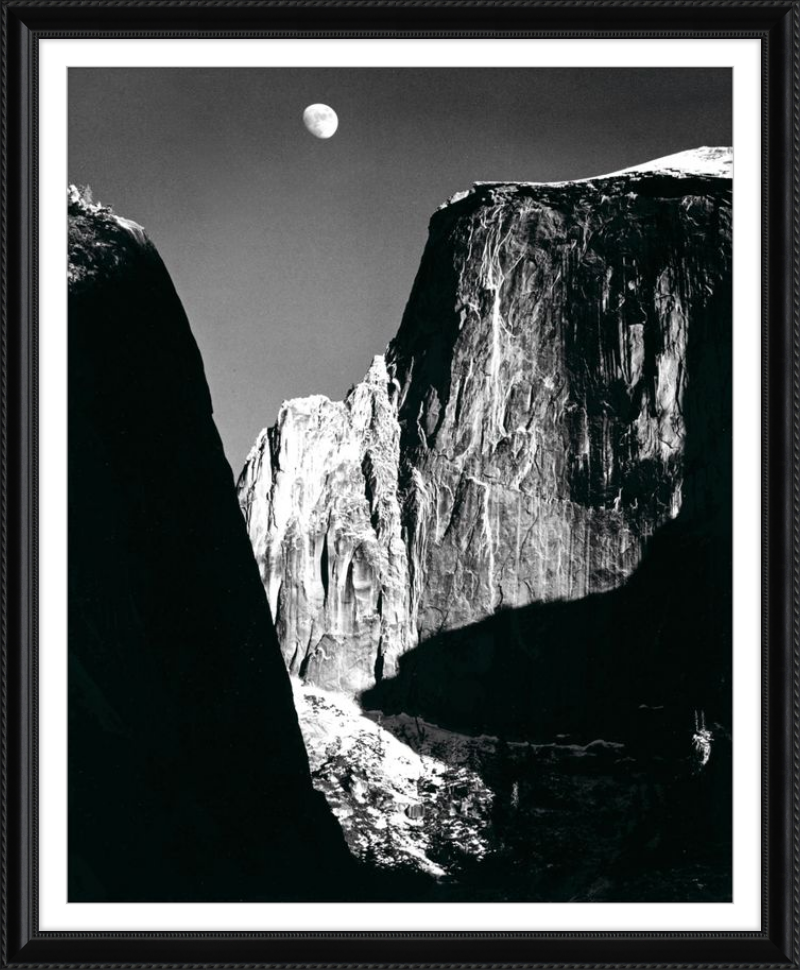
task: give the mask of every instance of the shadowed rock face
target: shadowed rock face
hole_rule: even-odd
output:
[[[201,358],[168,273],[141,228],[71,195],[70,211],[69,388],[69,901],[290,900],[348,896],[352,871],[344,840],[321,795],[314,792],[287,676],[214,421]]]
[[[384,405],[371,433],[392,444],[382,471],[383,492],[397,498],[405,558],[397,552],[395,579],[407,578],[405,593],[394,590],[390,674],[377,618],[382,586],[379,570],[364,571],[362,550],[376,542],[379,530],[371,518],[367,475],[351,460],[346,474],[337,444],[320,445],[320,420],[279,425],[271,431],[271,472],[266,472],[264,445],[257,444],[242,475],[240,495],[264,582],[277,613],[285,658],[307,680],[358,692],[371,675],[378,686],[368,703],[409,710],[413,695],[428,698],[420,710],[433,720],[459,709],[455,722],[468,729],[469,681],[486,700],[473,727],[512,729],[503,698],[515,697],[516,729],[537,730],[537,711],[554,707],[546,686],[555,675],[566,710],[570,705],[568,654],[586,672],[586,652],[626,665],[632,656],[660,657],[616,682],[641,684],[669,669],[661,629],[693,644],[693,602],[723,609],[730,576],[731,259],[729,154],[713,148],[600,179],[558,184],[480,184],[438,211],[400,330],[386,353],[386,384],[375,388]],[[687,593],[684,619],[656,627],[643,615],[642,637],[614,635],[617,623],[642,612],[639,604],[674,604],[676,589]],[[713,655],[725,670],[730,641],[730,613],[722,612],[701,666]],[[329,597],[371,604],[334,629],[324,604]],[[343,407],[313,397],[284,407],[313,414]],[[313,623],[305,622],[304,590],[313,585],[318,599]],[[714,564],[714,577],[684,569],[683,556]],[[297,510],[297,493],[315,493],[313,514],[304,518]],[[310,452],[319,460],[301,467],[278,456]],[[628,582],[650,551],[649,570],[629,594]],[[326,556],[298,556],[297,550],[319,545],[324,532]],[[526,618],[509,639],[508,617],[520,609]],[[560,643],[553,620],[557,611],[570,643]],[[348,591],[346,576],[359,574],[359,594]],[[367,616],[373,616],[373,636],[362,636]]]

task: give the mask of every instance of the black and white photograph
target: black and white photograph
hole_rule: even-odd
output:
[[[733,897],[733,325],[733,70],[719,67],[106,68],[68,70],[68,437],[68,902],[73,903],[730,903]]]

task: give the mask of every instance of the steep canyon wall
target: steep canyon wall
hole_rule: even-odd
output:
[[[513,697],[517,685],[494,679],[499,668],[522,685],[516,724],[530,718],[520,710],[547,684],[570,679],[576,641],[592,639],[611,665],[658,653],[645,621],[638,646],[608,625],[640,610],[636,604],[672,603],[671,580],[651,564],[643,575],[661,577],[639,593],[632,579],[664,534],[694,537],[692,560],[717,536],[715,590],[724,590],[729,567],[730,499],[731,221],[730,154],[722,149],[703,149],[616,175],[569,184],[478,184],[435,212],[420,268],[397,337],[341,405],[318,396],[285,403],[276,426],[260,436],[240,478],[239,495],[288,666],[311,683],[365,695],[372,704],[409,709],[416,703],[435,720],[462,688],[464,704],[492,687]],[[563,643],[537,620],[514,636],[496,626],[550,605],[556,610],[576,606],[558,622],[567,639]],[[730,620],[723,614],[713,654],[723,667]],[[500,695],[477,705],[495,711],[481,725],[496,726]],[[659,665],[629,676],[638,685],[658,677]],[[675,572],[693,571],[687,560]]]
[[[69,214],[69,734],[69,901],[158,901],[313,900],[348,894],[355,872],[339,828],[321,795],[314,792],[289,682],[216,427],[200,354],[167,270],[142,228],[71,191]]]

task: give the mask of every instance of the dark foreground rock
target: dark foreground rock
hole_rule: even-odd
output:
[[[314,792],[287,676],[217,430],[200,355],[168,273],[141,228],[71,194],[70,211],[69,388],[69,901],[311,900],[346,897],[355,891],[353,863],[322,794]]]
[[[696,901],[727,901],[732,893],[730,857],[730,798],[726,780],[730,759],[730,739],[718,734],[712,757],[700,772],[689,756],[668,759],[656,751],[596,738],[585,745],[563,735],[548,743],[510,742],[495,736],[450,733],[417,717],[374,712],[366,714],[415,753],[448,766],[450,814],[466,826],[479,825],[483,850],[476,852],[444,828],[435,792],[419,792],[428,822],[427,855],[444,870],[425,897],[437,901],[633,902]],[[466,773],[481,778],[481,789],[469,784]],[[371,837],[368,822],[361,838]]]

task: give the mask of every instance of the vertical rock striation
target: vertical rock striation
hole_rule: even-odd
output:
[[[249,901],[343,898],[351,891],[352,864],[338,826],[312,784],[289,683],[213,417],[202,361],[179,299],[159,255],[140,227],[71,192],[69,219],[69,901]]]
[[[717,178],[690,182],[675,176],[641,174],[567,185],[484,185],[437,213],[402,325],[388,352],[388,366],[399,383],[404,521],[408,543],[414,622],[420,639],[492,615],[497,609],[557,600],[573,600],[619,587],[640,562],[647,538],[681,509],[684,469],[688,331],[730,273],[728,194]]]
[[[412,660],[438,638],[510,611],[551,604],[590,603],[627,585],[657,534],[678,521],[692,532],[720,518],[729,535],[730,343],[731,218],[729,149],[699,149],[610,176],[573,183],[479,183],[435,212],[424,256],[398,333],[386,352],[386,374],[372,370],[365,383],[382,402],[379,424],[353,421],[351,399],[367,395],[361,384],[341,406],[314,397],[284,405],[277,427],[261,435],[241,477],[240,498],[280,632],[285,659],[306,680],[356,692],[397,666],[394,658],[410,650],[407,681],[425,680]],[[368,478],[362,459],[381,434],[391,455],[379,486],[390,498],[395,571],[393,631],[390,650],[375,634],[377,605],[385,596],[372,530]],[[524,649],[480,625],[492,645],[471,673],[479,682],[503,652],[539,656],[548,637],[531,633]],[[436,671],[443,694],[470,651],[452,651]],[[346,575],[355,560],[353,592],[335,593],[336,609],[324,608],[332,577]],[[350,619],[342,626],[344,601],[350,603]],[[329,432],[336,417],[344,431]]]
[[[398,498],[399,428],[383,357],[376,357],[363,382],[352,389],[343,404],[317,396],[285,402],[275,427],[260,434],[239,481],[239,496],[289,671],[325,688],[357,692],[396,672],[397,658],[410,638],[406,550],[401,537],[401,512]]]

